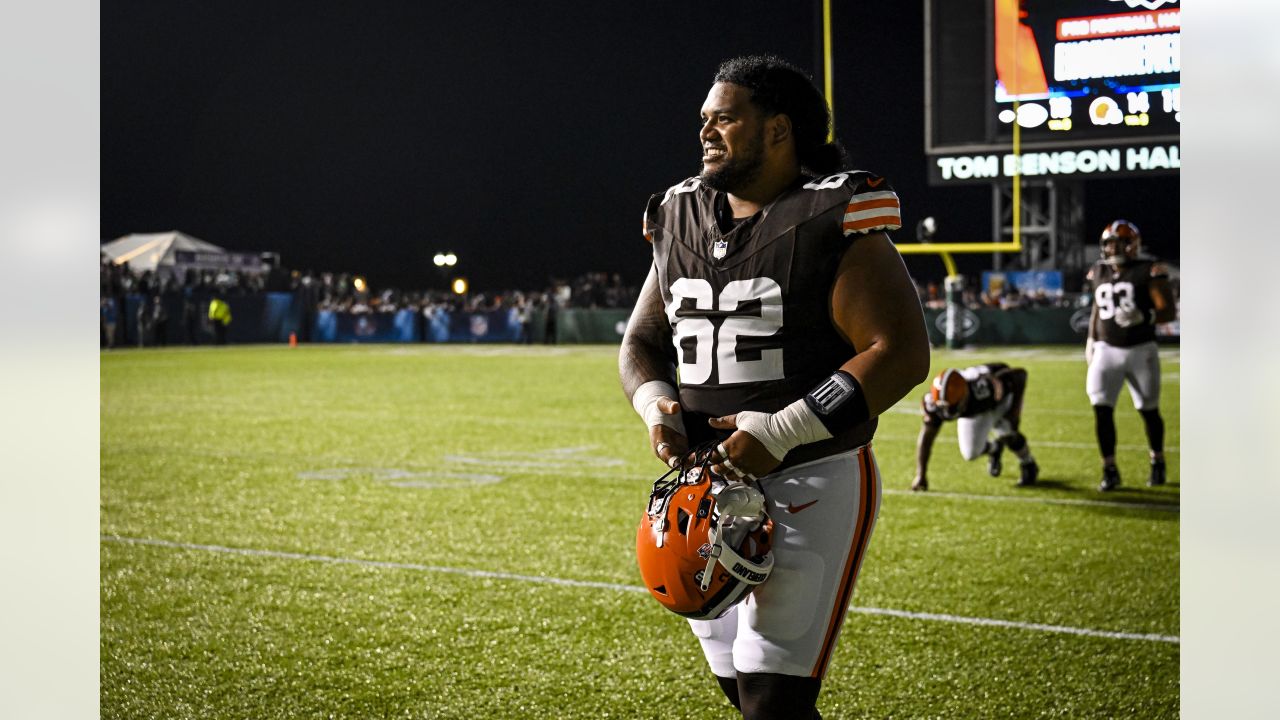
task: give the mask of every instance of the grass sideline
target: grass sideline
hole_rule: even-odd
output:
[[[734,715],[713,683],[686,624],[640,591],[633,555],[634,531],[658,465],[616,380],[616,347],[408,346],[212,347],[114,351],[101,356],[101,713],[103,718],[720,718]],[[879,521],[819,706],[826,718],[1177,717],[1179,705],[1178,352],[1161,353],[1170,483],[1146,489],[1143,426],[1126,395],[1117,410],[1123,487],[1106,495],[1096,492],[1099,473],[1080,348],[1009,348],[934,353],[934,370],[1000,359],[1031,371],[1023,426],[1042,469],[1038,487],[1016,488],[1016,460],[1006,456],[1005,477],[990,479],[982,462],[962,462],[950,422],[935,445],[929,494],[910,494],[920,388],[884,416],[874,445],[887,489]]]

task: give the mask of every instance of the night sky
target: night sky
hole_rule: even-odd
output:
[[[775,52],[820,76],[819,3],[662,1],[535,4],[510,2],[433,3],[383,0],[367,3],[266,0],[251,3],[143,0],[102,6],[101,90],[101,240],[130,233],[179,229],[234,251],[279,251],[287,268],[366,274],[375,289],[442,287],[430,260],[437,251],[452,249],[475,290],[534,289],[590,271],[619,272],[638,284],[650,261],[639,223],[646,198],[698,171],[697,115],[719,60],[744,53]],[[939,241],[990,240],[990,189],[928,187],[924,155],[922,3],[834,2],[836,129],[853,166],[886,175],[902,197],[905,241],[925,214],[940,218]],[[1086,182],[1086,235],[1091,239],[1113,217],[1126,216],[1141,226],[1149,248],[1178,259],[1178,178]],[[915,256],[907,261],[918,278],[941,278],[938,259]],[[964,257],[961,269],[973,272],[989,265],[990,255]]]

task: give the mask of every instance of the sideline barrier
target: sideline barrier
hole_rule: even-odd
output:
[[[959,308],[959,340],[964,345],[1083,344],[1086,337],[1090,308],[1080,308],[1023,308],[1008,310],[985,308],[975,310],[967,308]],[[937,347],[945,345],[946,309],[926,309],[924,312],[930,343]]]
[[[630,309],[566,309],[559,311],[555,337],[557,342],[567,344],[592,343],[620,343],[630,313]]]
[[[959,312],[960,337],[962,344],[973,345],[1084,344],[1087,335],[1091,306],[1075,308],[1023,308],[1008,310],[989,308],[974,309],[962,308]],[[925,309],[924,313],[930,341],[936,348],[945,345],[946,310]],[[1179,343],[1179,323],[1175,322],[1157,326],[1158,341],[1162,343]]]
[[[304,312],[309,302],[292,293],[263,293],[256,295],[226,297],[234,317],[227,334],[230,343],[263,343],[286,342],[292,332],[305,341],[355,343],[502,343],[615,344],[620,342],[631,310],[627,309],[569,309],[533,311],[528,328],[522,327],[515,309],[461,313],[438,310],[428,316],[407,308],[394,313],[355,314],[332,311]],[[1084,308],[959,309],[960,341],[967,345],[1084,344],[1091,308]],[[183,321],[183,297],[174,292],[163,299],[168,312],[168,344],[186,344],[187,331]],[[124,303],[119,340],[128,345],[137,345],[137,312],[143,297],[129,294]],[[929,340],[936,348],[945,345],[945,310],[927,308],[924,312]],[[213,337],[207,320],[208,295],[194,297],[200,343],[210,343]],[[1161,343],[1178,343],[1178,322],[1158,326]]]

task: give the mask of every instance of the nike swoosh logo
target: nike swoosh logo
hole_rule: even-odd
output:
[[[817,503],[819,501],[815,499],[815,500],[799,505],[797,505],[790,503],[786,506],[789,513],[798,513]]]
[[[868,178],[866,181],[867,186],[873,188],[877,187],[884,181],[884,177],[872,179]]]

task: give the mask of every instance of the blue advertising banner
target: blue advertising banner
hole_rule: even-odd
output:
[[[407,309],[393,313],[361,313],[357,314],[327,310],[318,311],[316,315],[314,339],[319,342],[362,343],[401,342],[414,342],[418,340],[415,324],[415,312]]]
[[[449,332],[448,341],[453,342],[518,342],[522,340],[520,325],[515,308],[483,312],[465,312],[448,314]]]
[[[1063,295],[1063,279],[1061,271],[1011,271],[1007,272],[989,271],[982,272],[982,290],[990,296],[997,297],[1015,290],[1024,297],[1035,296],[1058,298]]]

